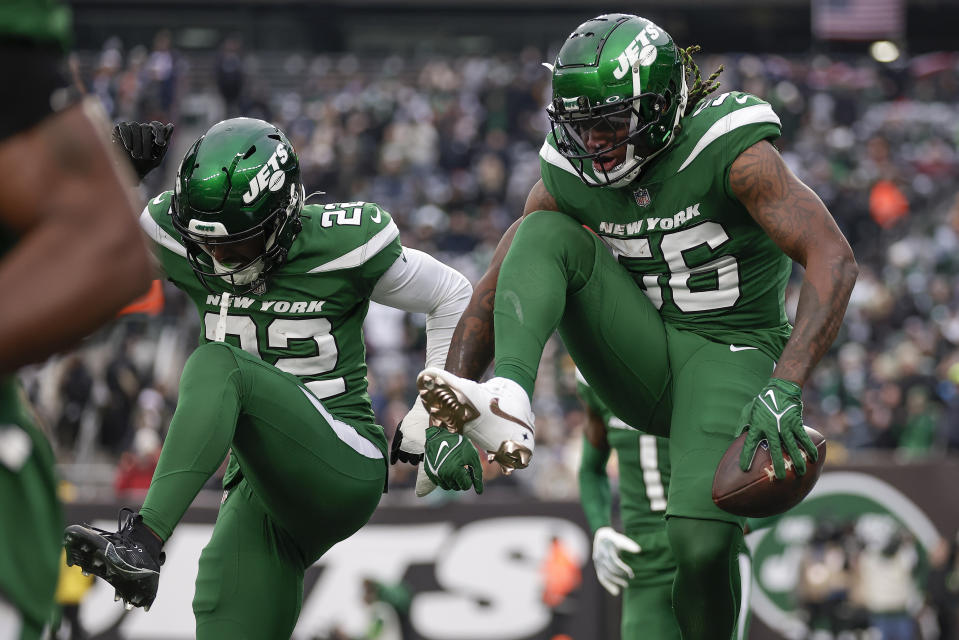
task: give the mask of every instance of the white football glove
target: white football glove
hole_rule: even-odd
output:
[[[426,430],[429,425],[429,414],[418,397],[413,406],[397,427],[393,439],[390,458],[391,464],[395,464],[399,461],[417,465],[417,472],[415,492],[417,497],[422,497],[433,491],[437,487],[427,476],[421,463],[425,450]]]
[[[618,596],[621,590],[627,586],[628,580],[634,577],[634,571],[622,560],[621,553],[639,553],[641,549],[640,545],[627,536],[617,532],[609,526],[598,528],[594,536],[592,555],[595,570],[600,583],[612,596]]]

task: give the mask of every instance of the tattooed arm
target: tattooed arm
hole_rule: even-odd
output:
[[[475,286],[471,300],[461,316],[453,335],[444,369],[459,376],[477,380],[482,376],[493,359],[494,349],[493,314],[495,293],[499,272],[522,218],[532,212],[540,210],[554,211],[559,207],[540,179],[533,187],[527,199],[522,216],[507,229],[497,246],[488,269]]]
[[[770,237],[787,255],[805,268],[793,332],[773,372],[773,376],[803,385],[814,367],[825,353],[837,335],[850,295],[858,274],[858,268],[850,246],[819,197],[792,173],[774,147],[765,140],[746,149],[732,164],[729,176],[731,190]]]

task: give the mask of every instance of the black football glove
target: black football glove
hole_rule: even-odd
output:
[[[112,132],[112,140],[130,160],[134,169],[140,180],[161,163],[168,149],[168,142],[175,126],[171,123],[165,124],[158,121],[152,121],[148,123],[130,122],[121,122],[115,125]]]
[[[402,448],[403,442],[403,435],[402,431],[403,421],[400,421],[394,433],[391,445],[390,460],[391,465],[401,462],[417,465],[423,458],[423,453],[413,453]]]

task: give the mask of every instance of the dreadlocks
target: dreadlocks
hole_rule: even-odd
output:
[[[687,75],[695,77],[688,91],[688,98],[684,116],[689,115],[701,100],[718,89],[721,85],[716,80],[725,68],[721,65],[703,82],[699,68],[691,56],[701,50],[700,45],[692,45],[684,49],[679,47],[679,53]]]

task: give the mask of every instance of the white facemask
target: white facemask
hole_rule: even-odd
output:
[[[254,281],[259,278],[263,270],[264,260],[259,258],[247,266],[238,271],[231,273],[235,267],[229,267],[215,260],[213,262],[215,270],[227,283],[235,285],[245,285]]]

